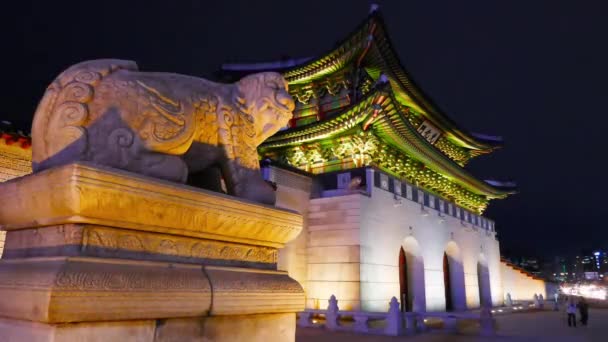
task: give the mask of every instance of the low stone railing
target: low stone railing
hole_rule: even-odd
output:
[[[458,322],[462,320],[471,320],[478,321],[481,327],[480,334],[484,336],[491,336],[495,334],[494,321],[490,309],[483,309],[480,314],[470,313],[446,313],[440,312],[436,313],[426,312],[422,313],[412,312],[400,312],[399,303],[395,297],[390,300],[388,312],[368,312],[339,310],[337,299],[332,295],[328,301],[329,305],[326,310],[310,309],[298,313],[298,327],[322,327],[332,331],[350,331],[360,333],[396,336],[403,335],[412,335],[420,332],[424,332],[430,329],[426,324],[428,319],[438,319],[442,321],[441,330],[449,333],[457,331]]]
[[[428,312],[420,313],[419,316],[418,331],[436,330],[440,330],[447,333],[457,333],[459,322],[464,321],[474,321],[480,324],[479,334],[483,336],[494,336],[496,332],[494,321],[491,310],[487,308],[481,310],[480,313],[463,312],[459,313],[449,312]],[[434,328],[426,323],[430,320],[438,320],[443,321],[439,329]]]
[[[505,303],[505,308],[513,310],[527,310],[532,308],[535,309],[540,309],[540,310],[544,309],[546,303],[558,304],[553,301],[545,301],[545,300],[542,294],[534,294],[530,301],[524,300],[512,300],[511,295],[507,292]]]
[[[416,313],[403,313],[399,311],[399,303],[394,296],[389,304],[389,312],[368,312],[339,310],[336,298],[332,294],[327,310],[322,310],[308,309],[303,312],[298,313],[298,326],[303,327],[324,327],[329,330],[338,331],[352,331],[362,333],[386,335],[396,336],[401,335],[405,332],[414,334],[415,330],[415,325]],[[372,327],[369,322],[378,322],[379,327]],[[319,320],[312,317],[315,316],[323,316],[325,320]],[[351,320],[355,322],[351,324],[346,324],[345,322]]]

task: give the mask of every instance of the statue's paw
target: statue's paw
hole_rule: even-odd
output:
[[[246,198],[247,199],[258,203],[270,205],[275,205],[276,199],[276,194],[274,188],[269,184],[264,181],[260,180],[261,181],[249,181],[246,186],[238,197]]]

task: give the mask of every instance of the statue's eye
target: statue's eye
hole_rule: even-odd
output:
[[[274,83],[268,83],[267,86],[272,89],[277,90],[281,88],[278,84],[273,82]]]

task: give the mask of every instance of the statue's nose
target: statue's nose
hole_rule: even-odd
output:
[[[280,92],[277,95],[277,102],[284,106],[286,108],[290,111],[293,111],[295,108],[295,103],[293,99],[288,93]]]

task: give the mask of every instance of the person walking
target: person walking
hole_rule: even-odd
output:
[[[587,326],[588,318],[588,304],[583,296],[579,301],[578,306],[577,304],[580,314],[581,318],[581,322],[583,326]]]
[[[566,311],[568,319],[568,327],[572,326],[576,327],[576,305],[575,305],[573,300],[571,298],[570,301],[567,306]]]

